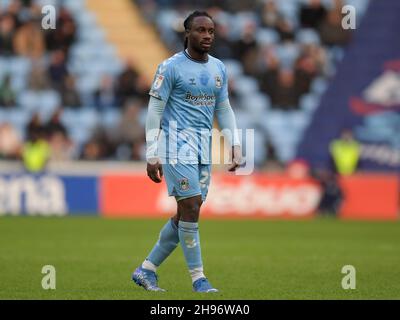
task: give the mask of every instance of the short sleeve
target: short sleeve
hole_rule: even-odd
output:
[[[174,68],[172,64],[167,62],[164,62],[158,66],[149,94],[150,95],[158,99],[162,100],[166,102],[167,101],[172,90],[174,86],[175,79],[175,75]]]
[[[228,79],[225,66],[222,62],[221,64],[222,76],[222,85],[217,95],[217,99],[216,103],[218,104],[228,99]],[[218,79],[217,80],[218,82]]]

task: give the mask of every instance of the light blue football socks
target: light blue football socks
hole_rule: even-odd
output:
[[[157,242],[143,264],[142,265],[143,268],[151,270],[155,272],[155,268],[159,266],[173,251],[177,246],[179,242],[178,228],[175,224],[172,219],[169,219],[160,232],[159,238]]]
[[[180,220],[178,227],[179,238],[183,251],[187,265],[190,271],[198,268],[202,268],[203,264],[202,262],[200,242],[198,223],[191,222],[187,222]]]
[[[193,282],[204,277],[200,243],[199,230],[198,223],[179,221],[178,228],[171,218],[160,231],[159,239],[148,256],[142,264],[142,268],[156,272],[157,267],[170,255],[180,242],[189,271]]]

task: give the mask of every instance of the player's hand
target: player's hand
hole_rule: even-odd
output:
[[[241,166],[243,161],[242,156],[241,147],[237,145],[232,147],[232,164],[228,166],[228,171],[233,172],[240,166]]]
[[[162,180],[163,173],[162,166],[159,161],[158,159],[149,159],[147,163],[147,174],[150,179],[156,183],[160,183]]]

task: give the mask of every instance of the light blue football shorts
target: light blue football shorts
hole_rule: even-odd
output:
[[[169,196],[175,196],[178,201],[180,200],[198,195],[201,195],[203,202],[206,198],[210,182],[211,174],[211,164],[197,164],[179,163],[174,164],[167,163],[162,165],[163,171],[167,186]]]

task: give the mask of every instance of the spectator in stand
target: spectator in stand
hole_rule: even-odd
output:
[[[46,138],[46,132],[38,113],[35,113],[30,120],[26,129],[26,135],[27,139],[23,146],[22,157],[23,163],[27,171],[34,173],[40,172],[44,170],[48,162],[50,155],[50,148]]]
[[[54,161],[68,161],[73,159],[73,148],[74,146],[71,140],[69,139],[64,135],[60,132],[57,131],[49,137],[48,141],[50,149],[50,153],[49,160],[53,162]]]
[[[136,86],[136,94],[130,98],[139,99],[142,103],[142,105],[146,105],[148,98],[148,94],[150,85],[148,82],[147,78],[143,75],[139,75],[137,79]]]
[[[301,95],[302,94],[309,92],[311,83],[314,78],[318,75],[317,65],[315,60],[311,56],[306,53],[302,53],[298,58],[295,63],[295,74],[296,80],[298,84]]]
[[[19,158],[22,150],[22,143],[21,138],[18,133],[15,129],[11,124],[6,122],[0,124],[0,159],[15,160]]]
[[[360,146],[358,142],[354,139],[352,131],[349,129],[343,129],[341,133],[340,138],[332,141],[330,145],[330,153],[332,157],[336,171],[339,175],[349,175],[353,174],[356,170],[359,162],[360,154]]]
[[[318,28],[321,40],[325,44],[329,46],[345,46],[350,40],[351,35],[350,30],[347,30],[342,27],[342,15],[340,9],[335,9],[330,11],[329,11],[327,15]]]
[[[62,90],[66,76],[68,75],[68,70],[67,72],[65,53],[61,50],[55,50],[51,55],[50,60],[50,64],[48,68],[48,72],[53,88],[60,92]]]
[[[6,75],[0,85],[0,107],[10,107],[15,105],[16,99],[16,95],[14,91],[11,86],[11,80],[10,75]]]
[[[255,34],[257,27],[254,22],[248,22],[244,27],[240,38],[234,45],[235,53],[243,65],[245,73],[250,73],[253,69],[254,61],[257,55],[257,46]]]
[[[55,111],[50,119],[45,126],[46,134],[48,138],[50,149],[50,161],[64,161],[72,159],[73,149],[73,142],[69,139],[67,129],[61,121],[61,116],[64,109],[60,108]]]
[[[81,106],[81,102],[80,97],[76,89],[75,84],[75,79],[73,75],[67,74],[64,79],[64,81],[61,90],[61,96],[62,104],[67,107],[76,108],[80,107]]]
[[[141,100],[128,100],[124,108],[124,111],[119,124],[116,131],[115,130],[114,142],[117,146],[117,157],[119,156],[125,160],[141,160],[140,149],[138,146],[142,146],[145,139],[144,134],[145,130],[140,121],[139,117],[141,109]],[[137,153],[133,153],[134,150]]]
[[[83,148],[82,153],[80,156],[80,160],[92,161],[103,160],[104,158],[104,154],[102,145],[97,141],[93,140],[90,140],[85,144]]]
[[[234,58],[234,52],[232,47],[232,43],[229,38],[229,26],[223,23],[217,23],[216,26],[215,41],[215,45],[212,49],[212,53],[211,54],[222,59],[230,59]]]
[[[28,140],[24,144],[22,153],[22,157],[23,163],[27,171],[33,173],[37,173],[41,172],[45,169],[49,159],[50,155],[50,148],[48,142],[44,139],[43,132],[38,131],[34,131]]]
[[[26,127],[25,134],[27,140],[34,140],[35,137],[39,137],[41,138],[45,136],[45,129],[40,117],[39,113],[35,112],[32,116]]]
[[[280,62],[277,56],[275,51],[268,48],[264,48],[259,51],[259,60],[260,60],[258,64],[254,64],[254,72],[250,73],[256,76],[259,81],[261,90],[262,90],[266,93],[271,96],[271,95],[276,84],[280,67]]]
[[[63,110],[61,107],[54,111],[54,112],[48,122],[45,124],[44,129],[46,133],[46,136],[50,138],[52,135],[56,134],[60,134],[68,138],[68,135],[67,130],[63,123],[61,122],[61,118]]]
[[[275,0],[266,0],[261,10],[261,23],[262,27],[275,29],[279,34],[282,41],[290,40],[294,40],[294,30],[293,26],[278,10]]]
[[[100,111],[115,107],[117,106],[117,102],[115,94],[114,83],[114,81],[112,77],[108,75],[104,75],[101,80],[99,88],[98,88],[94,94],[94,99],[95,107]]]
[[[78,159],[91,161],[98,160],[103,160],[110,159],[114,153],[115,146],[112,143],[105,129],[101,127],[97,127],[94,131],[91,137],[88,141],[83,147],[82,151]]]
[[[58,50],[62,50],[66,55],[70,47],[75,40],[76,36],[76,24],[74,20],[69,11],[62,7],[58,10],[58,17],[56,23],[57,29],[50,29],[46,31],[46,45],[47,49],[51,51]]]
[[[14,22],[15,28],[19,28],[22,24],[21,20],[19,16],[20,14],[24,9],[24,7],[21,1],[19,0],[13,0],[15,1],[11,1],[5,11],[5,15],[7,15],[11,16]]]
[[[272,104],[275,108],[278,108],[284,110],[292,110],[298,108],[299,100],[301,93],[297,83],[296,83],[293,70],[288,69],[284,69],[279,71],[276,85],[272,87],[270,96]]]
[[[16,29],[16,27],[15,22],[13,18],[9,13],[1,17],[0,15],[0,55],[7,56],[13,55],[14,53],[14,49],[13,40],[15,35]]]
[[[278,26],[283,19],[284,19],[283,15],[280,14],[277,8],[276,3],[274,0],[266,0],[268,1],[264,1],[263,6],[260,12],[261,16],[261,21],[262,27],[270,28],[274,29],[278,29]]]
[[[45,49],[44,35],[40,26],[37,22],[33,20],[29,20],[19,28],[16,32],[14,39],[14,49],[17,54],[23,56],[33,59],[39,59],[44,55]]]
[[[39,91],[46,90],[50,88],[50,84],[49,77],[47,70],[42,64],[38,63],[34,63],[28,78],[28,88],[31,90],[35,91]]]
[[[325,17],[327,12],[326,8],[324,6],[321,1],[322,0],[308,0],[308,4],[302,4],[300,10],[300,22],[302,27],[307,28],[312,28],[317,29]]]
[[[117,96],[119,105],[124,105],[127,100],[134,97],[138,94],[137,85],[139,75],[135,69],[133,63],[133,61],[129,60],[126,65],[125,69],[123,71],[118,77],[116,91]]]

